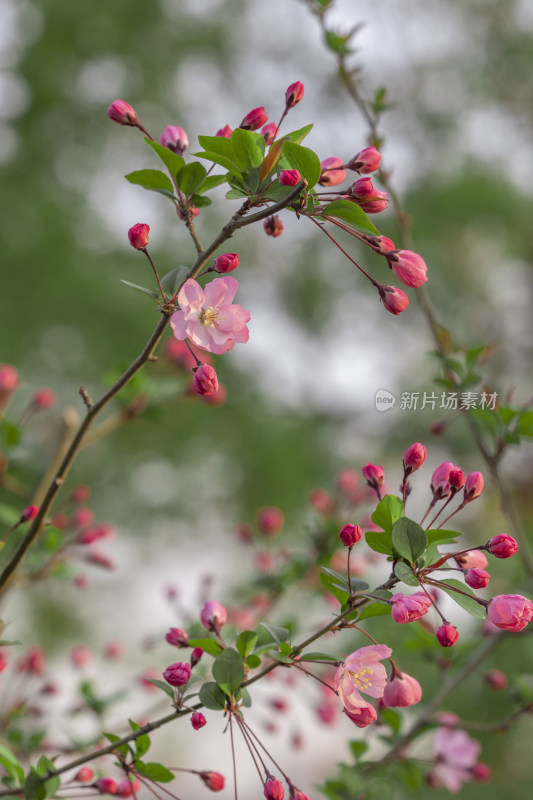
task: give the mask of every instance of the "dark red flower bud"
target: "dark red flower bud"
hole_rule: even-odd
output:
[[[136,249],[140,250],[144,250],[149,240],[149,234],[150,228],[148,224],[141,223],[137,223],[129,229],[128,236],[131,246]]]

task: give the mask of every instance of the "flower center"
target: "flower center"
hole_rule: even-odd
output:
[[[215,307],[210,307],[206,309],[202,309],[202,312],[200,316],[200,322],[204,325],[214,328],[218,317],[219,310]]]
[[[348,671],[351,677],[355,684],[359,686],[363,690],[372,686],[372,680],[370,676],[374,675],[373,674],[373,670],[369,667],[363,667],[357,671]]]

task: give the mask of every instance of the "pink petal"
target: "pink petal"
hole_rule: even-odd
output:
[[[239,286],[238,281],[234,278],[230,276],[226,276],[222,278],[217,278],[207,284],[204,291],[205,301],[204,308],[217,307],[230,304],[235,296]]]
[[[194,279],[188,279],[181,289],[178,295],[178,302],[180,306],[187,314],[193,313],[197,314],[201,313],[202,307],[204,304],[204,294],[199,284]]]
[[[170,318],[170,326],[172,330],[175,337],[180,340],[184,340],[187,336],[187,322],[183,311],[176,311]]]

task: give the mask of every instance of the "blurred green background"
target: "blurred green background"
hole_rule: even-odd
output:
[[[366,145],[365,123],[338,80],[334,59],[305,3],[294,0],[184,0],[89,2],[1,0],[0,233],[3,282],[0,321],[0,361],[16,364],[25,383],[13,404],[16,417],[38,385],[52,386],[60,400],[17,455],[17,476],[35,489],[60,435],[60,408],[83,410],[77,391],[82,383],[94,397],[138,354],[158,318],[149,300],[121,284],[120,278],[149,286],[148,265],[127,243],[127,228],[139,221],[151,224],[151,253],[161,273],[193,262],[194,248],[167,201],[124,182],[127,171],[158,166],[136,131],[109,122],[104,111],[115,98],[129,101],[156,139],[168,123],[186,128],[192,154],[199,149],[196,137],[239,122],[248,110],[263,104],[272,120],[280,118],[286,86],[299,79],[305,84],[305,100],[291,112],[286,131],[315,122],[307,143],[323,158],[336,154],[346,160]],[[83,481],[93,486],[92,508],[120,529],[115,554],[120,566],[113,578],[95,576],[103,604],[122,596],[128,609],[137,596],[137,569],[147,564],[146,591],[159,597],[165,584],[176,581],[193,611],[199,575],[212,572],[221,594],[246,567],[233,561],[233,529],[238,520],[252,521],[259,506],[278,505],[286,512],[288,541],[299,543],[308,495],[315,486],[332,487],[337,470],[371,462],[385,465],[393,486],[400,481],[401,454],[412,441],[424,441],[429,451],[424,488],[413,502],[422,513],[428,501],[430,471],[447,458],[467,471],[484,468],[461,419],[436,438],[430,427],[442,418],[432,410],[376,412],[375,391],[432,391],[437,370],[432,340],[412,290],[408,311],[393,319],[342,255],[305,223],[286,213],[284,235],[273,240],[251,227],[235,236],[228,248],[240,254],[238,301],[252,312],[250,343],[216,359],[217,372],[229,391],[226,404],[215,408],[194,399],[175,403],[186,382],[163,357],[127,394],[127,401],[146,393],[153,401],[146,413],[81,454],[66,490]],[[341,33],[363,21],[356,40],[363,91],[369,98],[378,86],[386,86],[393,107],[383,120],[384,158],[413,222],[414,247],[429,265],[428,294],[456,343],[496,345],[483,380],[492,390],[525,404],[532,393],[532,138],[533,16],[529,3],[512,0],[335,2],[329,13],[330,27]],[[55,645],[59,653],[72,634],[92,638],[93,613],[65,607],[63,590],[36,587],[12,600],[11,613],[29,639],[57,619]],[[509,734],[485,739],[483,760],[494,760],[495,780],[488,787],[466,786],[461,796],[526,797],[529,765],[522,749],[532,725],[523,718]],[[503,469],[529,533],[531,452],[526,446],[508,453]],[[489,488],[468,522],[473,540],[506,529],[495,492]],[[212,206],[201,211],[196,225],[203,244],[208,243],[237,207],[216,189]],[[173,623],[161,599],[137,609],[137,634]],[[340,241],[382,281],[389,281],[383,264],[346,237]],[[504,668],[532,669],[526,636],[506,654]],[[467,686],[456,703],[470,719],[479,712],[477,693]],[[399,241],[391,211],[376,220],[382,232]],[[505,716],[512,701],[499,695],[492,714]],[[505,573],[511,582],[524,578],[518,567]],[[116,622],[103,620],[106,635],[113,635]],[[316,769],[323,778],[335,757]],[[120,625],[130,616],[119,607]]]

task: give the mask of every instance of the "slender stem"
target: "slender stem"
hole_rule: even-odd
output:
[[[163,304],[167,303],[166,302],[166,298],[165,293],[161,284],[158,272],[152,259],[148,252],[146,247],[142,250],[148,259],[154,273],[157,283],[159,289],[161,294]]]
[[[232,722],[232,716],[231,714],[229,719],[230,731],[231,748],[232,756],[232,760],[234,783],[234,796],[235,800],[238,800],[237,776],[235,750]]]
[[[367,277],[372,284],[377,288],[381,285],[376,281],[362,268],[360,264],[353,259],[326,229],[323,225],[321,225],[313,216],[307,215],[317,226],[335,245],[359,270],[363,274]],[[334,221],[332,217],[324,216],[324,219],[330,221]]]

